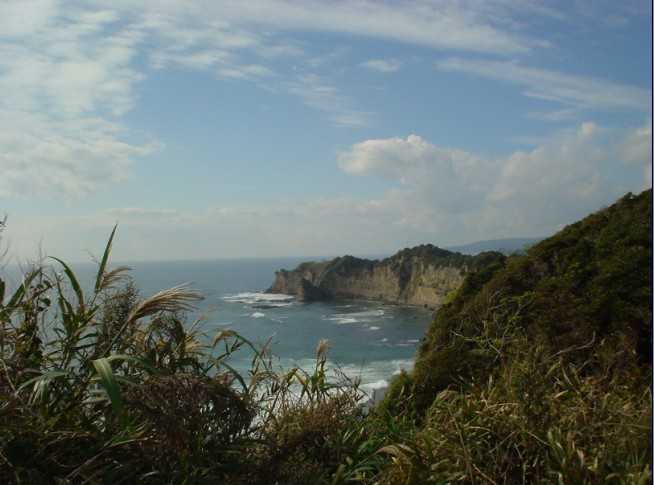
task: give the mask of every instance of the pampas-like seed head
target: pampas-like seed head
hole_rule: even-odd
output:
[[[324,360],[326,359],[330,349],[330,343],[328,339],[321,339],[316,349],[316,355],[318,360]]]

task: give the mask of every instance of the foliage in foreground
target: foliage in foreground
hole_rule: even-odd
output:
[[[320,346],[315,367],[310,373],[296,367],[282,372],[273,368],[273,359],[265,345],[257,347],[230,330],[202,329],[200,321],[187,327],[184,315],[201,297],[183,286],[170,289],[143,300],[126,275],[127,267],[107,268],[112,239],[112,233],[91,289],[87,290],[66,262],[53,258],[61,273],[41,263],[25,271],[23,282],[10,293],[4,280],[0,282],[0,483],[306,483],[308,476],[313,480],[329,479],[343,455],[339,432],[359,415],[361,396],[355,383],[327,368],[327,343]],[[234,351],[252,351],[252,365],[246,376],[239,374],[225,361]]]
[[[113,233],[98,266],[97,277],[88,291],[64,261],[53,260],[60,273],[41,264],[25,271],[23,284],[11,291],[0,280],[0,482],[5,483],[219,483],[252,484],[375,483],[385,484],[460,483],[651,483],[652,454],[651,337],[651,191],[628,197],[531,248],[525,256],[504,258],[468,277],[456,294],[440,309],[422,345],[414,372],[398,375],[382,401],[372,408],[364,407],[357,383],[327,365],[328,343],[320,342],[314,369],[275,370],[269,348],[250,343],[232,331],[206,328],[200,321],[188,326],[184,316],[200,297],[182,286],[143,299],[126,275],[127,267],[107,268]],[[229,366],[230,354],[251,351],[252,367],[241,375]]]

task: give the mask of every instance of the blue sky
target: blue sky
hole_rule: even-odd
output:
[[[581,0],[341,1],[95,1],[0,0],[0,210],[9,216],[2,242],[17,259],[34,258],[41,252],[78,262],[100,254],[114,224],[119,223],[112,256],[115,261],[210,258],[392,254],[400,249],[424,243],[446,246],[496,238],[545,236],[630,192],[641,192],[652,184],[652,4],[648,1]]]

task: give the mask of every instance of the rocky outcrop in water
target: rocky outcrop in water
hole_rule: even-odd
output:
[[[347,256],[336,258],[330,261],[303,263],[293,270],[282,269],[276,272],[275,280],[267,292],[295,295],[300,301],[316,301],[334,299],[357,299],[374,300],[392,304],[423,306],[435,309],[442,304],[450,293],[458,287],[468,273],[479,269],[495,260],[501,254],[493,252],[482,253],[476,256],[466,256],[459,253],[455,253],[430,245],[423,245],[403,250],[391,257],[381,260],[371,260]]]

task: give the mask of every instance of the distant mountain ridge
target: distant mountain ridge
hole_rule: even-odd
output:
[[[339,299],[359,299],[380,301],[393,304],[400,304],[436,308],[442,305],[451,292],[457,288],[469,272],[477,270],[495,261],[501,254],[497,252],[486,252],[473,256],[465,255],[446,250],[430,244],[402,250],[390,257],[382,260],[371,260],[349,256],[339,257],[329,261],[303,263],[293,270],[282,269],[276,273],[274,282],[266,292],[295,295],[300,301],[309,301]]]
[[[453,246],[449,246],[444,249],[469,255],[474,255],[488,251],[496,251],[506,255],[524,252],[525,247],[539,242],[546,237],[534,237],[524,238],[508,238],[488,240],[478,241],[463,245]]]

